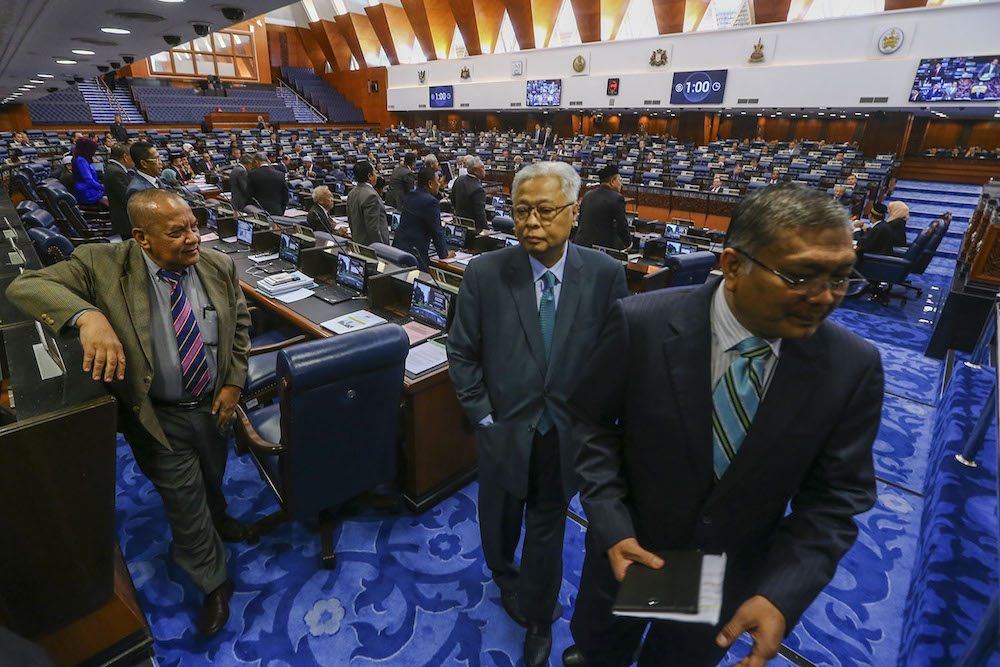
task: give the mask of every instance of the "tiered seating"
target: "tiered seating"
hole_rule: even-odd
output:
[[[230,90],[228,97],[210,97],[199,95],[191,88],[159,87],[150,87],[133,85],[133,90],[140,107],[144,112],[150,123],[199,123],[209,114],[217,109],[227,112],[242,112],[267,113],[270,121],[278,123],[295,122],[294,114],[273,91]]]
[[[325,120],[317,113],[292,90],[286,86],[280,86],[276,89],[277,95],[284,100],[286,105],[293,109],[297,122],[304,123],[321,123]]]
[[[40,124],[67,124],[76,123],[89,124],[95,122],[91,110],[77,86],[71,86],[65,89],[47,95],[35,101],[28,102],[28,108],[33,123]]]
[[[364,122],[363,113],[308,68],[281,67],[282,77],[303,97],[325,114],[330,122]]]

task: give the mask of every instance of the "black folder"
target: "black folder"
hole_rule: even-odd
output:
[[[615,614],[653,616],[659,613],[677,613],[698,614],[703,553],[696,550],[656,552],[665,562],[663,568],[654,570],[638,563],[630,565],[622,582],[612,610]]]

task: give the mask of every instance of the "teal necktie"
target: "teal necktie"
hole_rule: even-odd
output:
[[[556,276],[550,271],[546,271],[541,277],[543,286],[539,309],[539,316],[545,352],[546,363],[548,363],[551,353],[555,314],[555,303],[554,288],[556,281]],[[537,425],[537,430],[543,436],[551,429],[553,422],[546,408],[542,414]]]
[[[713,436],[713,466],[716,479],[721,478],[738,451],[748,432],[758,408],[763,391],[764,365],[772,351],[766,341],[757,337],[749,337],[735,346],[740,355],[728,368],[713,392],[712,432]]]

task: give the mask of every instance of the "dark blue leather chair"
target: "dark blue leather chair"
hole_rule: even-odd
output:
[[[47,266],[69,258],[75,246],[68,239],[57,232],[43,227],[32,227],[26,231],[43,263]]]
[[[641,292],[673,287],[702,284],[706,281],[710,273],[717,263],[717,259],[714,253],[710,251],[700,251],[682,255],[670,255],[665,258],[664,268],[642,277]]]
[[[281,510],[249,526],[251,543],[282,521],[320,519],[322,562],[328,569],[337,565],[333,548],[333,520],[338,509],[348,502],[396,478],[400,439],[400,407],[405,359],[410,348],[406,333],[399,325],[385,324],[355,332],[300,344],[278,352],[277,369],[281,384],[279,402],[248,413],[241,407],[237,408],[236,438],[250,454],[261,475],[276,496]]]
[[[389,245],[380,243],[372,243],[370,247],[375,251],[377,258],[401,268],[411,267],[415,268],[419,266],[417,259],[413,254]]]
[[[515,231],[515,227],[513,219],[511,217],[504,215],[498,215],[493,217],[491,224],[494,230],[500,232],[513,235]]]
[[[907,278],[912,272],[923,272],[936,252],[950,221],[950,214],[946,214],[945,219],[939,219],[932,222],[922,231],[901,256],[868,254],[861,255],[854,270],[868,281],[865,291],[871,295],[871,299],[887,305],[891,297],[899,297],[905,304],[906,298],[905,293],[892,293],[892,286],[899,285],[915,290],[920,297],[922,290],[910,284]]]
[[[22,217],[31,211],[43,208],[36,201],[28,200],[24,200],[17,204],[16,211],[19,217]]]

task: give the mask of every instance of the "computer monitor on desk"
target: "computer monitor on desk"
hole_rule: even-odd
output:
[[[239,219],[236,226],[236,235],[237,243],[242,246],[245,246],[244,250],[248,250],[252,244],[253,240],[253,225],[249,220]]]
[[[628,262],[628,255],[626,251],[618,249],[595,245],[593,248],[606,254],[613,258],[624,262]]]
[[[431,326],[444,330],[448,329],[449,320],[452,310],[453,293],[442,288],[415,278],[412,292],[409,313],[416,320]]]
[[[353,289],[360,293],[364,291],[366,284],[367,275],[366,268],[366,263],[363,258],[354,256],[348,253],[340,253],[337,257],[337,265],[336,282],[341,285],[348,288]]]
[[[463,249],[466,247],[466,228],[452,222],[444,224],[445,234],[447,244],[458,248]]]
[[[401,220],[401,213],[394,211],[387,213],[389,219],[389,223],[391,231],[395,232],[398,228]]]
[[[281,234],[278,254],[280,259],[296,267],[299,265],[300,251],[300,239],[294,235],[289,233]]]
[[[504,247],[517,246],[520,242],[516,237],[504,236]]]
[[[666,255],[672,255],[687,254],[695,252],[698,250],[697,246],[693,244],[685,243],[678,241],[668,240],[666,243]]]

